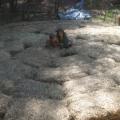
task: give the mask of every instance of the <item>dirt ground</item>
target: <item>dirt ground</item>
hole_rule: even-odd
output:
[[[90,23],[82,23],[78,21],[40,21],[36,22],[26,22],[14,23],[6,25],[0,27],[0,120],[120,120],[120,52],[120,27],[118,26],[94,22]],[[45,49],[45,43],[48,38],[49,33],[55,32],[58,27],[64,28],[68,36],[74,43],[73,47],[69,49]]]

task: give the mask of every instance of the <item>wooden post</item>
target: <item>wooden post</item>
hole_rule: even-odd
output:
[[[118,24],[120,27],[120,15],[118,15]]]

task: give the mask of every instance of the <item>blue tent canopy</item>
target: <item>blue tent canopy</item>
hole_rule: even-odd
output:
[[[66,4],[70,4],[71,6],[71,7],[64,11],[58,11],[58,16],[60,19],[67,20],[76,20],[80,19],[81,20],[90,19],[91,17],[90,13],[88,11],[84,10],[84,0],[63,0],[63,2],[66,6]]]

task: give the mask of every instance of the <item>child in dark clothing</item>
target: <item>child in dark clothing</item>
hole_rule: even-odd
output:
[[[58,38],[60,48],[68,48],[72,46],[72,42],[67,38],[66,34],[63,29],[59,29],[55,32],[57,32],[57,40]]]
[[[57,48],[59,46],[59,42],[56,36],[57,35],[51,34],[49,35],[49,39],[47,40],[46,47],[50,47]]]

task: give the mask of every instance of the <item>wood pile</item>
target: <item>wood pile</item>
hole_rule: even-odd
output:
[[[54,2],[50,1],[51,2],[47,1],[45,4],[42,0],[42,2],[38,1],[39,2],[33,1],[35,2],[26,3],[23,5],[22,10],[22,18],[24,19],[39,18],[37,19],[42,20],[55,19],[55,6]]]

